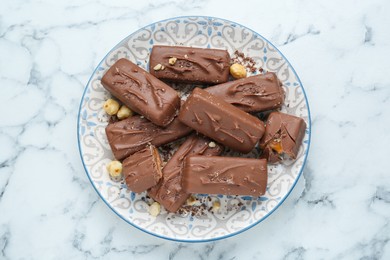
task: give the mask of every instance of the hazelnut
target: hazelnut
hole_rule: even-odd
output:
[[[116,100],[110,99],[109,99],[103,104],[103,108],[107,114],[111,115],[115,115],[118,112],[119,108],[119,104]]]
[[[160,212],[161,208],[160,204],[157,202],[153,202],[149,207],[149,214],[154,217],[158,216]]]
[[[186,204],[190,206],[191,206],[195,205],[198,201],[194,196],[190,196],[186,201]]]
[[[160,64],[158,64],[154,66],[153,70],[157,71],[162,69],[164,67]]]
[[[107,166],[107,170],[109,173],[110,178],[114,181],[120,181],[122,178],[122,163],[118,161],[114,160],[115,161],[111,161]]]
[[[122,120],[123,119],[130,117],[133,115],[133,111],[131,110],[127,107],[122,105],[118,111],[117,114],[118,119]]]
[[[247,72],[244,66],[240,64],[236,63],[235,63],[230,66],[230,73],[233,77],[237,79],[244,78],[247,76]]]
[[[170,65],[174,65],[176,63],[177,59],[176,57],[172,57],[168,59],[170,60],[168,61]]]
[[[215,148],[216,147],[216,143],[214,142],[209,142],[208,146],[211,148]]]
[[[217,211],[220,209],[220,202],[219,201],[215,201],[213,204],[213,208],[216,212]]]

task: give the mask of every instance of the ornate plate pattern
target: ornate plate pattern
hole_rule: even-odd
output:
[[[290,193],[302,172],[308,152],[310,141],[310,118],[308,104],[302,85],[295,71],[286,59],[271,43],[255,32],[239,24],[218,18],[196,16],[174,18],[154,23],[141,29],[130,35],[112,49],[100,63],[92,75],[86,87],[80,106],[78,120],[78,137],[80,154],[87,174],[93,186],[106,204],[120,217],[134,226],[148,233],[164,238],[179,241],[207,241],[224,238],[241,232],[260,222],[272,213],[284,200]],[[279,165],[269,167],[269,177],[267,191],[263,197],[255,198],[240,196],[212,196],[203,200],[208,208],[217,200],[221,203],[220,210],[206,211],[202,214],[193,216],[189,213],[179,214],[168,213],[163,208],[160,215],[156,218],[149,215],[148,210],[149,199],[145,199],[145,194],[136,194],[127,190],[125,184],[112,182],[109,177],[105,166],[113,157],[105,135],[105,128],[108,118],[102,108],[102,103],[111,96],[101,85],[100,80],[105,71],[117,60],[124,56],[147,70],[150,50],[154,44],[175,45],[226,49],[232,54],[237,50],[254,59],[264,70],[275,72],[283,83],[286,93],[286,101],[281,111],[304,118],[308,126],[300,152],[296,161],[285,161]],[[230,155],[254,157],[258,154],[256,151],[245,156],[229,151]],[[169,146],[174,150],[180,141]],[[193,86],[184,86],[184,93]]]

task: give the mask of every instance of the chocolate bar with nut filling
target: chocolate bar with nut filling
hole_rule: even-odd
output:
[[[281,83],[278,79],[275,73],[269,72],[263,75],[258,75],[236,80],[206,88],[204,90],[243,110],[247,112],[259,112],[273,109],[277,109],[281,107],[284,101],[284,91]]]
[[[123,168],[122,172],[127,186],[131,191],[138,193],[145,191],[158,183],[162,175],[161,168],[161,158],[159,153],[156,147],[151,145],[133,154],[127,158],[123,162]]]
[[[110,124],[105,129],[108,141],[115,158],[121,160],[134,153],[146,147],[149,143],[158,147],[183,137],[192,132],[192,129],[181,123],[176,117],[165,129],[154,124],[142,116],[136,115],[129,118]]]
[[[227,82],[229,77],[230,58],[229,54],[226,50],[216,49],[198,48],[175,46],[164,46],[154,45],[150,56],[149,69],[150,73],[161,80],[173,82],[208,84],[217,84]]]
[[[144,116],[155,124],[161,126],[167,126],[174,118],[180,106],[180,99],[177,92],[169,86],[127,59],[120,59],[110,67],[101,80],[102,85],[114,96],[124,103],[128,107],[137,113]]]
[[[186,158],[183,169],[182,185],[184,190],[189,193],[215,194],[232,195],[237,195],[260,196],[265,193],[267,185],[267,161],[263,159],[211,156],[190,156]]]
[[[301,144],[305,133],[306,125],[305,121],[301,118],[283,113],[279,112],[272,112],[268,117],[266,123],[266,127],[264,135],[259,143],[260,148],[263,150],[261,156],[263,158],[267,158],[270,163],[274,163],[279,162],[283,159],[283,155],[287,155],[291,159],[296,159]]]
[[[192,135],[181,145],[164,167],[162,171],[162,177],[159,183],[148,191],[149,196],[160,203],[162,205],[170,212],[176,212],[190,195],[182,189],[181,180],[182,182],[182,172],[183,162],[188,156],[197,155],[209,156],[222,154],[220,153],[224,150],[222,146],[204,137],[196,135]]]
[[[213,95],[199,88],[195,88],[184,104],[183,104],[178,117],[181,122],[201,133],[235,150],[245,153],[249,153],[255,146],[258,141],[262,136],[264,132],[264,124],[260,119],[245,112],[224,101],[220,98]]]

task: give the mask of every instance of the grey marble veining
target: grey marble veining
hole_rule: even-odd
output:
[[[17,1],[5,0],[0,9],[0,130],[0,259],[268,259],[390,259],[390,172],[388,164],[390,141],[390,80],[388,73],[390,66],[390,15],[390,2],[382,0],[370,1],[256,1],[235,2],[219,1],[108,1]],[[96,65],[112,47],[130,33],[141,27],[156,21],[182,15],[209,15],[232,20],[253,29],[274,43],[290,61],[300,77],[309,98],[312,117],[312,143],[304,177],[291,195],[277,211],[259,225],[237,236],[217,242],[195,244],[170,242],[150,236],[128,225],[113,214],[100,199],[89,183],[79,157],[76,133],[76,118],[83,89]]]

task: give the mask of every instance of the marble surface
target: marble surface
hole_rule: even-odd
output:
[[[203,0],[199,1],[120,1],[18,1],[4,0],[0,10],[0,259],[213,259],[390,259],[390,171],[387,163],[390,144],[390,80],[388,73],[390,66],[390,15],[390,2],[384,0],[364,1],[255,1],[235,2]],[[148,235],[130,226],[116,216],[100,199],[87,179],[78,154],[76,128],[78,107],[84,87],[96,65],[112,47],[131,32],[152,22],[179,15],[210,15],[235,21],[255,30],[274,43],[290,61],[300,76],[310,101],[312,118],[312,144],[304,175],[291,195],[278,210],[262,223],[239,235],[221,241],[195,244],[170,242]]]

